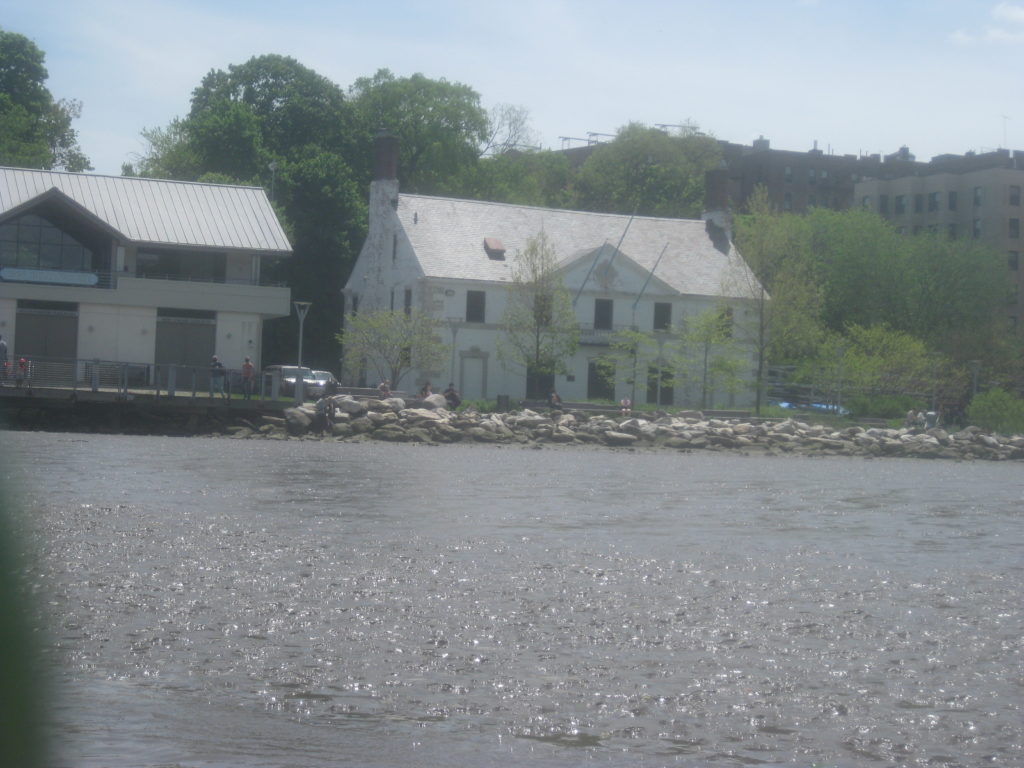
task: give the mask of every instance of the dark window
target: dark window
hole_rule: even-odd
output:
[[[896,195],[894,199],[894,213],[898,215],[903,215],[906,211],[906,195]]]
[[[404,292],[404,303],[403,308],[406,315],[411,315],[412,305],[412,288],[406,288]]]
[[[808,170],[808,183],[812,185],[817,183],[816,175],[816,171],[813,167]]]
[[[205,282],[224,282],[226,271],[226,257],[225,253],[203,252],[186,252],[140,251],[136,258],[136,274],[141,277],[151,277],[165,279],[190,280]]]
[[[928,194],[928,212],[934,212],[939,210],[939,192],[932,192]]]
[[[1019,251],[1008,251],[1007,265],[1010,270],[1015,271],[1019,269]]]
[[[719,319],[721,334],[726,338],[732,338],[734,321],[733,309],[730,307],[724,307],[720,310]]]
[[[394,233],[392,243],[392,261],[393,265],[396,261],[397,255],[398,235]]]
[[[648,368],[647,387],[647,402],[651,404],[664,405],[674,405],[674,395],[673,380],[670,369],[655,365]]]
[[[11,266],[72,271],[92,271],[94,267],[94,253],[71,236],[40,216],[27,214],[0,225],[0,266]]]
[[[1014,206],[1020,206],[1021,200],[1021,185],[1011,185],[1009,188],[1009,205]]]
[[[672,304],[667,302],[656,302],[654,306],[654,317],[653,330],[658,331],[668,331],[671,326]]]
[[[611,330],[613,326],[613,299],[600,299],[595,299],[594,318],[594,329]]]
[[[882,214],[889,214],[889,199],[887,194],[883,194],[879,196],[879,201],[878,212]]]
[[[484,291],[479,291],[472,290],[467,291],[466,302],[466,322],[474,322],[481,323],[485,322],[485,299],[486,295]]]
[[[792,182],[793,178],[792,168],[788,166],[784,168],[784,180],[787,182]]]
[[[950,191],[948,194],[948,210],[953,211],[957,210],[957,191]]]
[[[923,194],[914,194],[914,213],[923,213]]]
[[[980,207],[982,203],[983,193],[981,186],[974,187],[972,192],[973,196],[973,203],[974,207]]]
[[[593,400],[603,400],[614,401],[615,397],[614,380],[615,376],[614,365],[606,362],[590,360],[588,365],[587,398]]]
[[[1010,239],[1019,239],[1020,235],[1020,220],[1017,218],[1011,218],[1008,222],[1008,235]]]

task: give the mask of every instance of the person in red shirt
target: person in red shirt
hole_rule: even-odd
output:
[[[250,357],[246,356],[242,366],[242,377],[244,400],[251,400],[254,387],[254,366]]]

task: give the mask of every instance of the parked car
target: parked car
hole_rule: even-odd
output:
[[[311,376],[306,382],[306,391],[310,397],[320,397],[324,395],[331,395],[336,393],[339,383],[332,373],[328,371],[314,370]]]
[[[303,395],[307,398],[310,394],[310,387],[316,385],[311,368],[282,365],[272,365],[263,370],[265,392],[270,393],[272,377],[276,374],[280,374],[280,396],[290,397],[295,394],[295,385],[298,378],[303,378]]]

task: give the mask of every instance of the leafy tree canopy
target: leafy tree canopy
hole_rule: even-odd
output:
[[[78,136],[71,123],[81,115],[81,104],[74,100],[55,100],[44,84],[48,77],[43,52],[25,36],[0,29],[0,165],[73,171],[91,170],[92,166],[78,144]]]
[[[577,203],[582,209],[603,212],[679,218],[698,218],[703,208],[704,173],[720,165],[721,155],[717,142],[712,138],[694,133],[683,135],[670,135],[664,131],[637,123],[631,123],[619,131],[614,141],[598,146],[579,170],[577,181]]]
[[[385,68],[370,77],[357,79],[349,92],[364,131],[368,135],[384,130],[398,137],[403,188],[420,193],[435,193],[444,190],[447,183],[464,169],[474,165],[490,136],[490,123],[487,112],[481,107],[479,94],[467,85],[428,78],[418,73],[408,77],[397,77]]]

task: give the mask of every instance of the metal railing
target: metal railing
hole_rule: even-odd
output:
[[[220,389],[211,386],[210,368],[203,366],[137,363],[89,359],[34,357],[16,358],[0,365],[0,386],[27,389],[62,389],[74,392],[82,391],[103,392],[126,399],[136,395],[146,395],[171,397],[182,396],[196,398],[220,397]],[[252,380],[250,398],[262,400],[288,399],[297,401],[309,392],[308,385],[298,383],[294,392],[282,382],[280,376],[257,373]],[[236,399],[246,396],[244,379],[241,369],[224,369],[224,395]]]

